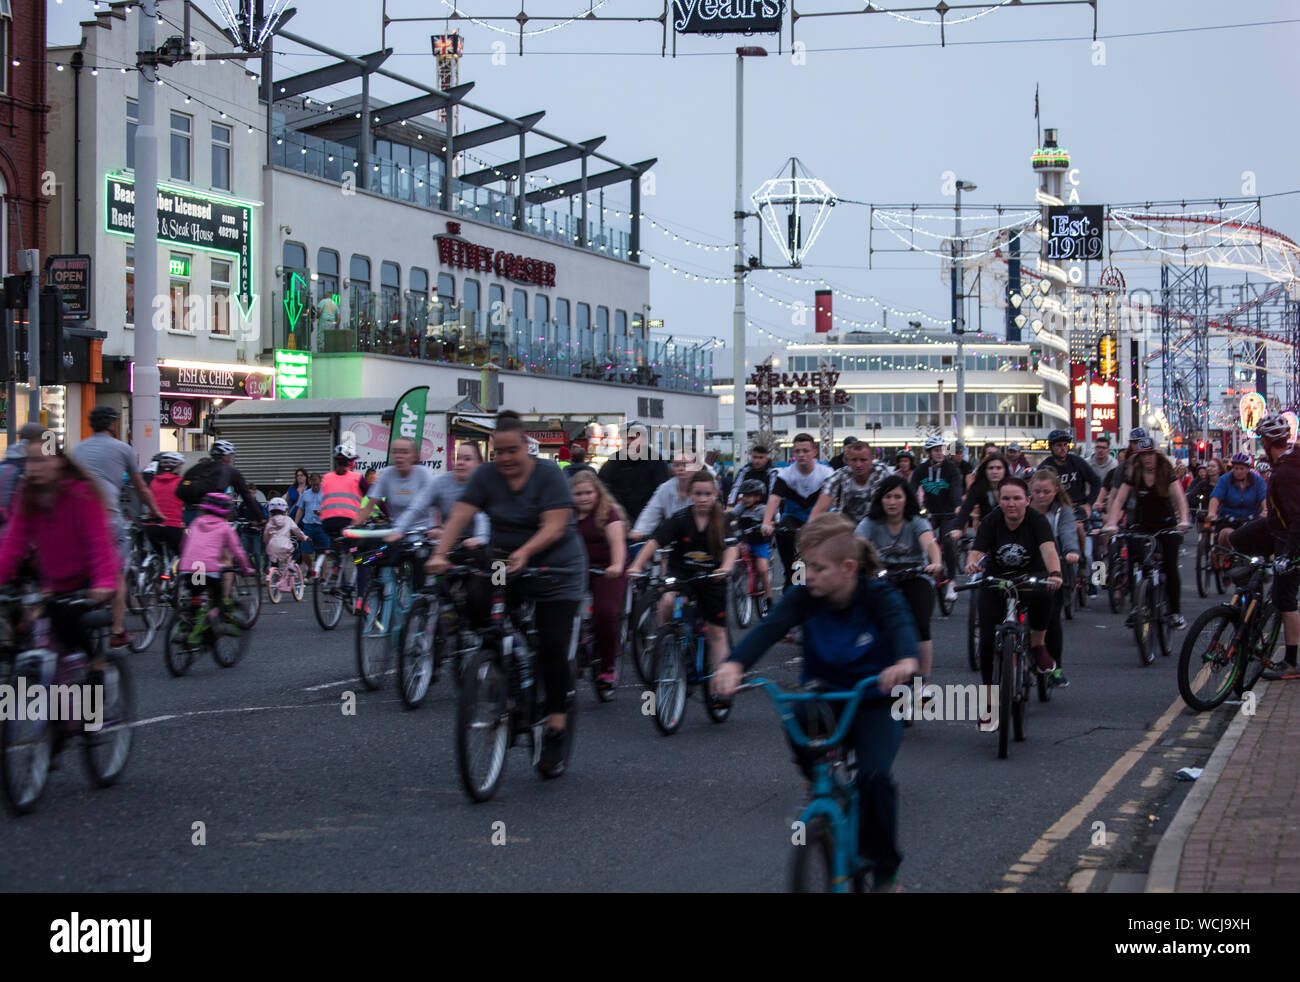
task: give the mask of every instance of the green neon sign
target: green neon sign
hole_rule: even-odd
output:
[[[175,277],[188,278],[190,275],[190,261],[186,259],[173,257],[169,261],[169,275]]]
[[[290,332],[294,332],[305,307],[304,299],[307,295],[307,285],[302,276],[295,272],[289,275],[285,288],[284,304]]]
[[[286,399],[301,399],[310,397],[312,352],[281,349],[274,351],[274,362],[276,374],[276,388],[277,398]]]

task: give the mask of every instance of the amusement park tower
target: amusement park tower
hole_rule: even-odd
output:
[[[1038,182],[1036,200],[1042,209],[1039,237],[1041,248],[1037,272],[1041,278],[1029,278],[1022,292],[1028,298],[1037,287],[1040,306],[1028,311],[1036,341],[1041,347],[1038,371],[1043,387],[1039,402],[1045,425],[1051,428],[1073,429],[1070,374],[1068,313],[1059,301],[1063,283],[1048,276],[1046,250],[1049,206],[1063,205],[1064,179],[1070,167],[1069,153],[1058,146],[1056,128],[1046,128],[1043,133],[1042,146],[1035,149],[1031,161]],[[1043,292],[1042,287],[1050,284],[1049,291]]]

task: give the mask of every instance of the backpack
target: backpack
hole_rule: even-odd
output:
[[[193,506],[199,505],[207,493],[224,491],[225,485],[222,479],[223,465],[212,457],[197,463],[185,473],[175,492],[177,498],[185,504]]]

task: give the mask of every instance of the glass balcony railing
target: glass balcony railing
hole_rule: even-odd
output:
[[[478,367],[492,360],[503,369],[555,377],[619,383],[682,392],[709,393],[712,383],[712,349],[630,337],[604,337],[591,330],[581,331],[555,323],[512,316],[494,324],[484,311],[447,310],[421,296],[376,293],[353,287],[344,299],[322,298],[287,309],[280,294],[273,295],[275,347],[330,353],[368,353],[410,358],[434,363]]]
[[[366,182],[361,179],[357,151],[348,146],[279,127],[272,148],[271,165],[339,183],[351,172],[358,187],[366,184],[373,193],[419,206],[442,210],[513,230],[519,203],[516,196],[452,179],[451,200],[444,205],[442,187],[443,161],[431,161],[427,166],[415,167],[373,155],[368,165],[370,173]],[[530,234],[575,246],[581,245],[582,218],[534,204],[525,205],[523,230]],[[630,232],[626,226],[588,220],[586,249],[626,261],[630,253]]]

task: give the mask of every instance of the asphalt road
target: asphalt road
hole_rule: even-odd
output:
[[[665,739],[645,715],[629,665],[615,702],[599,705],[587,682],[581,682],[577,743],[568,775],[545,783],[532,772],[525,749],[511,750],[501,789],[493,802],[472,805],[460,789],[454,757],[454,691],[444,677],[418,711],[404,711],[393,686],[367,693],[356,680],[351,617],[332,632],[321,631],[305,602],[264,603],[250,655],[232,670],[201,661],[181,680],[166,674],[159,645],[132,657],[139,723],[125,776],[113,789],[91,791],[77,753],[65,751],[36,813],[17,820],[0,815],[0,886],[11,891],[408,891],[777,891],[785,889],[798,778],[769,698],[757,691],[742,694],[728,722],[713,725],[695,696],[678,734]],[[901,875],[908,891],[1103,890],[1123,882],[1112,874],[1144,870],[1156,840],[1188,786],[1172,778],[1178,767],[1204,765],[1232,710],[1199,716],[1181,707],[1175,677],[1176,655],[1141,668],[1131,635],[1099,598],[1066,627],[1065,667],[1072,683],[1048,704],[1031,704],[1026,742],[1012,745],[1010,759],[996,760],[996,738],[968,722],[919,722],[906,732],[894,772],[900,791]],[[966,665],[965,620],[967,593],[951,618],[935,617],[936,683],[978,681]],[[775,678],[795,678],[798,649],[782,644],[760,666]],[[1189,564],[1184,572],[1184,613],[1189,623],[1210,600],[1197,600]],[[356,693],[356,715],[341,712],[344,692]]]

